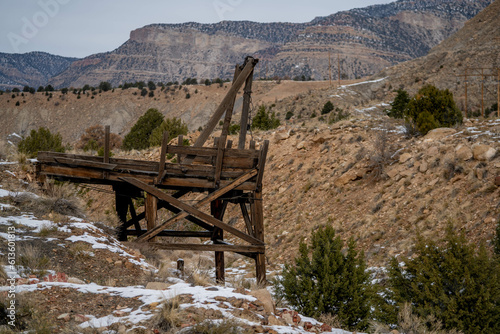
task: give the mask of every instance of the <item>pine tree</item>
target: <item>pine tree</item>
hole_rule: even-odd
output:
[[[468,242],[463,234],[458,235],[449,227],[444,241],[444,245],[440,247],[437,243],[418,238],[416,246],[416,256],[411,259],[392,259],[389,269],[389,282],[392,293],[387,297],[397,303],[394,312],[405,302],[410,302],[418,315],[424,319],[430,315],[434,316],[443,323],[443,328],[448,330],[455,329],[468,333],[500,333],[500,265],[498,261],[488,255],[486,248],[482,244],[477,251],[476,246]],[[401,260],[405,265],[400,265]]]
[[[321,111],[321,115],[327,114],[333,110],[334,110],[334,106],[331,101],[327,101],[324,105]]]
[[[148,148],[150,146],[149,139],[153,130],[157,128],[163,121],[163,116],[158,110],[154,108],[150,108],[144,115],[139,118],[130,131],[125,137],[123,141],[123,149],[128,150],[134,149],[139,150]]]
[[[274,129],[280,126],[280,122],[278,118],[276,118],[276,116],[274,112],[270,113],[271,112],[267,111],[264,105],[263,104],[262,106],[260,106],[258,111],[256,115],[252,120],[252,129],[254,129],[269,130]]]
[[[167,131],[169,135],[168,140],[169,141],[181,135],[186,135],[188,132],[188,128],[186,123],[179,118],[174,117],[173,119],[168,118],[163,121],[160,126],[153,130],[149,138],[149,144],[152,146],[157,146],[161,145],[162,140],[164,131]]]
[[[397,94],[394,100],[391,104],[391,109],[388,113],[388,116],[396,118],[403,118],[405,114],[406,109],[410,99],[408,92],[400,88],[400,89],[397,90]]]
[[[31,158],[36,157],[37,153],[41,151],[64,152],[66,148],[62,145],[62,138],[59,133],[53,134],[50,131],[50,130],[44,127],[41,127],[37,130],[31,130],[30,135],[19,142],[18,147],[18,151],[26,154]]]
[[[322,314],[330,314],[337,315],[343,324],[349,329],[366,329],[368,318],[370,314],[371,290],[368,280],[368,275],[365,270],[364,254],[356,252],[354,240],[350,240],[345,255],[342,249],[344,245],[340,238],[335,236],[334,230],[330,225],[311,234],[311,247],[301,242],[299,246],[299,255],[295,260],[295,265],[285,265],[281,278],[275,282],[275,286],[277,295],[287,300],[289,304],[295,308],[301,313],[307,316],[317,317]]]

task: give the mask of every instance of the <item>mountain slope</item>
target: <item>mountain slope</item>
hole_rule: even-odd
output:
[[[380,77],[389,77],[393,87],[403,86],[414,94],[424,83],[433,84],[442,89],[447,88],[452,91],[463,111],[465,101],[464,97],[465,91],[464,78],[465,70],[468,69],[468,111],[480,109],[481,87],[480,67],[484,69],[483,73],[493,75],[485,77],[485,88],[484,93],[485,105],[489,106],[497,100],[496,88],[497,70],[500,66],[500,26],[497,21],[500,14],[500,1],[497,0],[464,25],[464,27],[430,51],[428,55],[409,62],[400,64],[379,74]]]
[[[5,88],[28,85],[33,87],[37,87],[41,85],[46,85],[49,79],[67,69],[69,65],[78,58],[72,58],[57,56],[42,52],[31,52],[23,54],[14,54],[0,53],[0,89]]]
[[[340,53],[342,74],[352,78],[373,74],[388,66],[424,55],[434,46],[462,26],[464,22],[472,17],[489,4],[492,0],[478,0],[473,2],[465,0],[430,0],[420,1],[400,0],[391,4],[374,6],[342,12],[325,17],[317,18],[308,23],[283,23],[229,22],[225,21],[214,24],[187,23],[183,24],[154,24],[132,31],[129,40],[116,50],[106,53],[93,55],[75,63],[50,82],[56,86],[81,86],[88,83],[94,85],[105,79],[117,86],[125,81],[145,80],[162,81],[183,80],[188,77],[205,78],[231,78],[234,65],[246,55],[252,54],[263,60],[255,72],[260,77],[293,77],[302,75],[316,79],[324,79],[328,77],[329,54]]]

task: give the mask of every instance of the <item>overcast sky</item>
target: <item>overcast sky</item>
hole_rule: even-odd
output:
[[[0,52],[13,53],[23,53],[33,51],[43,51],[58,55],[73,57],[83,57],[96,53],[114,50],[128,39],[130,31],[153,23],[177,23],[190,22],[213,23],[225,20],[247,20],[261,22],[307,22],[318,16],[326,16],[340,11],[372,5],[392,2],[392,0],[351,0],[347,1],[327,0],[287,1],[255,0],[124,0],[0,0]]]

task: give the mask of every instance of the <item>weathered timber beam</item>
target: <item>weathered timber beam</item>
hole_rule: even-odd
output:
[[[171,243],[167,244],[161,243],[147,243],[154,248],[173,250],[201,251],[213,251],[224,252],[228,251],[240,253],[265,253],[265,245],[237,245],[215,244],[208,245],[206,244],[191,244]]]
[[[118,164],[113,164],[102,162],[95,162],[78,159],[67,158],[61,157],[56,157],[55,159],[58,163],[70,165],[80,166],[108,170],[112,170],[116,168]]]
[[[239,186],[249,179],[253,177],[257,174],[257,170],[252,170],[241,176],[233,181],[229,184],[225,186],[214,191],[194,205],[194,207],[199,208],[207,204]],[[188,216],[189,214],[185,212],[181,212],[168,220],[154,229],[149,231],[137,239],[136,241],[144,241],[148,240],[153,237],[162,230],[168,225],[180,220]]]
[[[212,232],[208,231],[184,231],[168,230],[164,230],[155,236],[160,237],[182,237],[207,238],[211,238],[212,234]],[[139,231],[135,230],[128,230],[127,233],[129,235],[141,235],[145,232],[143,230]]]
[[[215,127],[225,111],[226,111],[228,106],[235,97],[237,93],[247,78],[252,72],[255,65],[254,61],[255,61],[252,57],[248,57],[246,65],[232,85],[227,94],[219,106],[216,110],[207,124],[205,128],[196,141],[193,146],[196,147],[202,147]]]
[[[242,111],[240,123],[240,131],[238,145],[238,149],[244,149],[245,147],[246,138],[248,122],[248,118],[250,106],[251,98],[251,94],[253,78],[253,71],[248,77],[245,84],[244,90],[244,94]]]
[[[169,195],[154,187],[133,178],[127,177],[123,177],[122,180],[143,190],[152,195],[177,207],[185,212],[222,229],[250,243],[258,245],[264,245],[263,241],[255,238],[205,213],[199,210],[195,207],[189,205]]]

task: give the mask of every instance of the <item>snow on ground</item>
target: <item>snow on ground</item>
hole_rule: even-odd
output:
[[[219,307],[219,302],[214,298],[219,297],[242,299],[251,302],[257,300],[252,296],[234,292],[232,288],[217,286],[208,287],[194,286],[181,280],[177,279],[178,283],[171,285],[167,290],[157,290],[147,289],[141,286],[123,287],[111,287],[98,285],[94,283],[88,284],[78,284],[54,282],[45,282],[37,284],[25,285],[21,285],[17,286],[17,292],[29,292],[48,289],[55,287],[70,288],[82,293],[105,294],[112,296],[118,296],[124,298],[133,298],[141,301],[143,305],[134,310],[130,308],[120,310],[120,316],[111,314],[103,317],[97,318],[91,315],[85,315],[89,320],[79,325],[83,328],[99,328],[109,326],[117,322],[124,323],[138,324],[142,321],[148,321],[155,315],[155,311],[147,307],[148,311],[142,311],[143,306],[148,306],[154,303],[161,303],[178,295],[192,295],[193,302],[179,305],[183,308],[193,307],[217,310],[221,312],[225,319],[234,319],[252,326],[257,326],[261,324],[238,318],[228,311],[236,309],[229,303],[225,302],[223,307]],[[264,326],[280,333],[310,333],[299,327],[295,328],[287,326]],[[301,316],[302,321],[307,321],[314,325],[320,324],[316,319]],[[349,332],[338,329],[334,329],[328,333],[339,334],[349,334]],[[0,291],[7,291],[10,287],[0,287]]]
[[[384,77],[384,78],[373,80],[365,81],[352,84],[347,85],[343,85],[339,87],[339,89],[343,89],[347,87],[349,87],[361,85],[366,84],[375,83],[383,81],[389,77]]]

